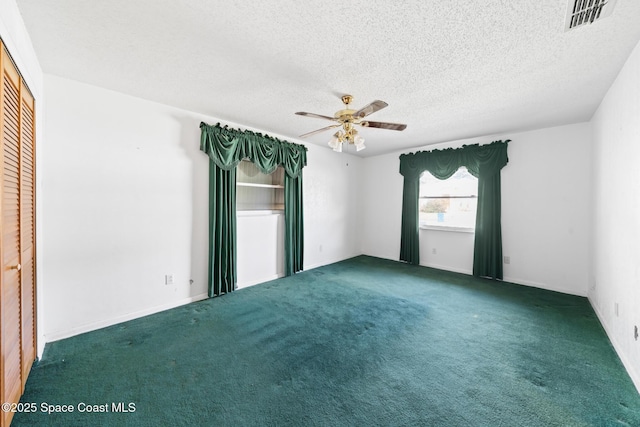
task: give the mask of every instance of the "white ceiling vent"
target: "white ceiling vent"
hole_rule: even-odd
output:
[[[592,23],[602,19],[610,15],[616,3],[616,0],[569,0],[568,3],[565,24],[565,31],[568,31],[572,29],[583,25]]]

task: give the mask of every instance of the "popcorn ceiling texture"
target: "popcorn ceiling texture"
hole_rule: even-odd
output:
[[[340,96],[345,93],[354,94],[354,109],[380,98],[390,105],[371,116],[372,120],[407,123],[405,132],[371,129],[361,130],[369,148],[357,154],[367,156],[472,136],[512,132],[589,120],[640,37],[640,1],[619,0],[611,16],[594,24],[564,33],[565,0],[518,2],[505,0],[429,2],[414,0],[399,3],[386,0],[301,2],[297,1],[258,2],[193,0],[112,0],[108,2],[17,0],[44,72],[95,85],[266,131],[299,143],[296,136],[330,124],[321,120],[294,116],[296,110],[331,115],[342,107]],[[325,145],[331,132],[315,135],[304,141]]]

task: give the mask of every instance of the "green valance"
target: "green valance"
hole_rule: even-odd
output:
[[[227,170],[232,170],[238,165],[240,161],[246,158],[250,159],[263,174],[270,174],[281,164],[288,175],[293,178],[298,178],[307,162],[307,147],[301,145],[279,140],[270,136],[252,132],[223,127],[218,123],[212,126],[202,122],[200,126],[201,130],[201,148],[220,169]]]
[[[472,175],[478,178],[478,200],[474,244],[473,275],[481,277],[503,279],[501,220],[501,169],[508,163],[507,148],[509,140],[503,141],[496,141],[486,145],[466,145],[460,148],[417,152],[400,155],[400,172],[404,177],[402,209],[401,238],[400,259],[417,266],[420,262],[419,227],[419,203],[420,175],[426,170],[439,179],[446,179],[452,176],[461,166],[465,166]]]
[[[486,145],[465,145],[460,148],[449,148],[440,150],[424,151],[400,155],[400,173],[406,178],[419,178],[424,171],[428,171],[439,179],[446,179],[452,176],[461,166],[465,166],[471,174],[477,178],[481,175],[488,176],[499,172],[508,163],[507,148],[509,140],[503,141],[496,141]]]

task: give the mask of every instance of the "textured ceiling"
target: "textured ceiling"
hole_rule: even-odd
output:
[[[349,1],[322,0],[317,2],[291,1],[254,2],[233,0],[120,0],[98,1],[74,0],[17,0],[44,72],[68,78],[234,122],[298,141],[297,136],[332,123],[294,115],[297,110],[329,115],[342,108],[341,94],[353,94],[356,109],[378,98],[389,103],[388,107],[371,115],[371,120],[406,123],[408,128],[402,132],[378,129],[362,129],[368,148],[357,154],[367,156],[473,136],[517,131],[589,120],[640,37],[640,1],[619,0],[610,18],[564,33],[565,0],[513,1],[484,1],[452,0],[440,2],[417,0],[394,2],[387,0]],[[310,142],[326,146],[331,131],[306,138]]]

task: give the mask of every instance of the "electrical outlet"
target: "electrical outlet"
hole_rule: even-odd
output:
[[[432,248],[432,254],[437,254],[437,249],[436,248]]]
[[[504,256],[504,264],[510,264],[510,256]]]
[[[170,285],[174,284],[174,278],[172,274],[168,274],[166,275],[165,276],[165,285]]]

